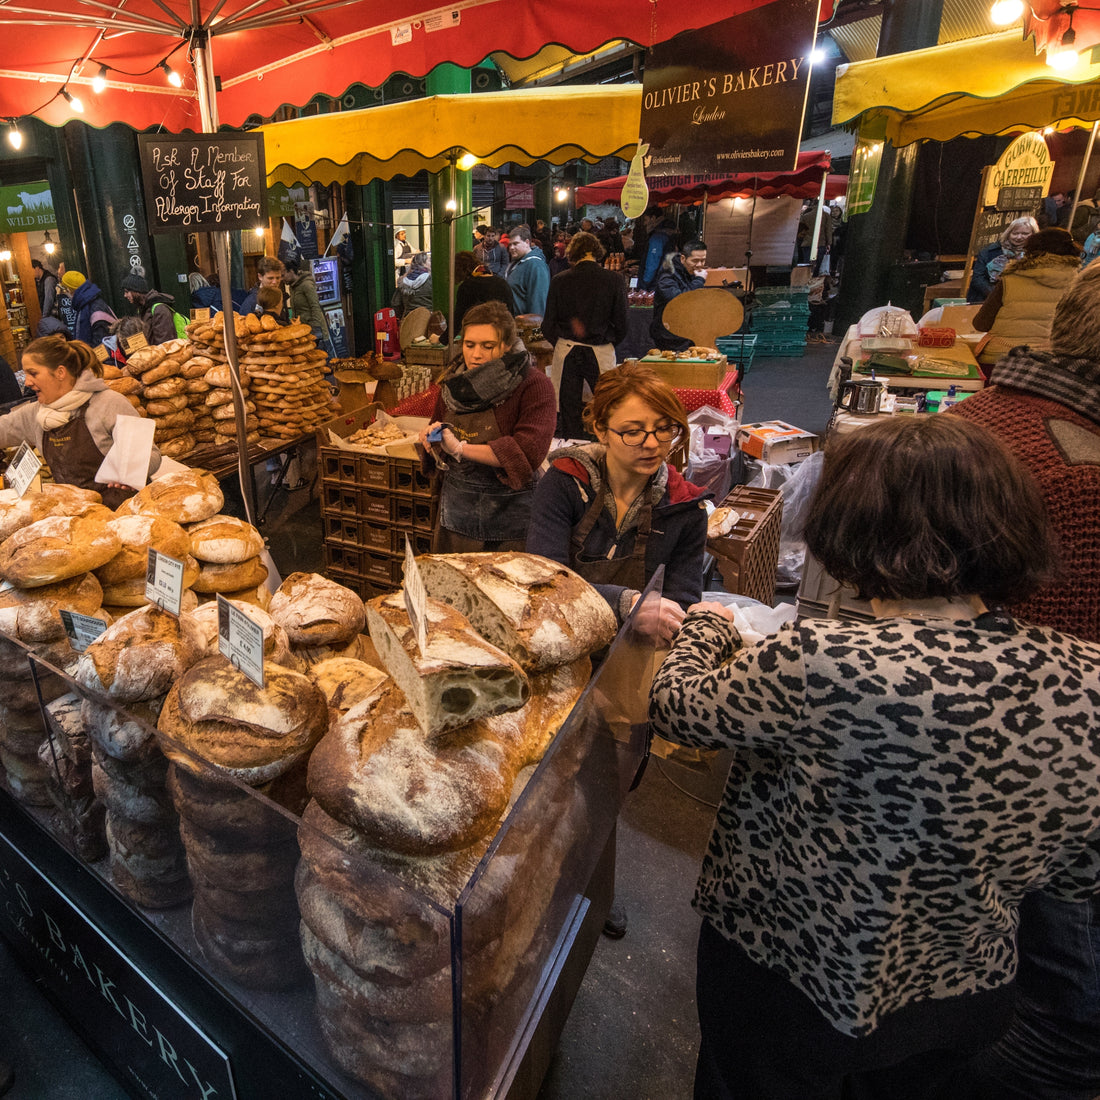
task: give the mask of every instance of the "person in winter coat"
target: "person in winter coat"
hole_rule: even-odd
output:
[[[677,237],[675,224],[671,219],[656,212],[647,213],[643,219],[647,224],[649,231],[646,238],[646,248],[644,259],[640,266],[638,282],[638,290],[654,290],[667,256],[675,251],[675,242]]]
[[[484,263],[478,262],[474,252],[463,251],[456,254],[454,270],[456,285],[454,310],[456,328],[461,329],[465,313],[474,305],[489,301],[500,301],[514,315],[514,300],[508,283],[501,277],[493,274]]]
[[[319,347],[326,348],[330,342],[327,321],[317,295],[315,279],[308,267],[308,262],[296,258],[287,260],[285,267],[285,281],[289,297],[290,311],[295,321],[308,324]]]
[[[550,279],[550,271],[541,249],[534,247],[531,229],[524,225],[516,226],[509,236],[508,253],[513,260],[506,277],[513,294],[517,315],[532,314],[540,316],[544,315]]]
[[[473,306],[466,314],[460,336],[461,352],[440,380],[440,391],[428,426],[419,433],[425,473],[442,472],[439,513],[431,550],[437,554],[494,550],[522,550],[527,534],[538,471],[547,456],[555,428],[555,398],[549,378],[535,367],[517,331],[515,319],[501,302],[492,301]]]
[[[973,326],[977,331],[989,333],[989,338],[978,354],[978,363],[988,366],[995,363],[1017,345],[1027,345],[1034,350],[1048,350],[1051,325],[1055,307],[1079,271],[1081,250],[1067,230],[1052,227],[1033,234],[1025,243],[1023,256],[1007,265],[991,293],[973,319]]]
[[[674,638],[686,609],[701,598],[707,515],[703,502],[710,494],[685,480],[667,461],[670,448],[689,431],[686,411],[673,389],[644,364],[627,364],[601,374],[584,419],[599,441],[561,449],[550,455],[550,467],[536,489],[526,550],[567,565],[595,586],[622,622],[659,566],[666,567],[659,611],[642,626],[666,644]]]
[[[1005,267],[1009,262],[1022,257],[1025,243],[1032,234],[1038,232],[1039,226],[1035,219],[1027,215],[1011,222],[998,240],[980,250],[974,260],[967,292],[967,304],[980,304],[988,298]]]
[[[94,347],[99,345],[109,333],[117,318],[114,312],[106,301],[97,285],[89,281],[77,270],[66,271],[62,279],[63,290],[69,293],[75,317],[74,337]],[[173,328],[172,336],[176,335]]]
[[[126,399],[109,388],[102,379],[102,367],[87,344],[56,335],[35,339],[24,348],[22,360],[26,390],[37,395],[37,402],[20,405],[0,419],[0,447],[13,447],[25,441],[37,447],[56,481],[101,492],[105,506],[114,509],[136,491],[133,487],[95,482],[95,475],[112,444],[114,427],[119,417],[139,415]],[[155,473],[162,459],[155,445],[151,452],[149,474]]]
[[[40,260],[34,259],[31,264],[35,279],[41,317],[48,317],[53,313],[56,303],[56,297],[58,290],[58,280],[56,275],[44,266]]]
[[[238,311],[242,316],[252,312],[257,312],[257,295],[260,288],[264,286],[282,290],[285,271],[283,261],[275,257],[263,256],[257,263],[258,282],[248,293],[242,302]]]
[[[663,325],[663,314],[668,302],[686,291],[701,288],[705,285],[706,245],[702,240],[688,240],[678,253],[671,253],[666,259],[657,281],[657,287],[654,298],[654,312],[650,327],[651,338],[655,347],[664,350],[682,351],[693,345],[691,340],[673,334]]]
[[[172,297],[158,290],[151,288],[144,277],[133,272],[122,279],[122,288],[127,301],[136,308],[141,319],[147,342],[151,345],[157,345],[175,339],[177,335],[175,321],[175,302]]]
[[[425,308],[431,310],[433,305],[433,291],[429,257],[426,252],[415,253],[406,272],[401,278],[392,298],[391,303],[399,318],[416,308]]]

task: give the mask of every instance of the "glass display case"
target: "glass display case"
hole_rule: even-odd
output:
[[[259,1098],[273,1095],[394,1098],[535,1096],[606,916],[613,890],[615,817],[648,751],[647,700],[655,659],[653,643],[625,625],[539,763],[521,772],[498,830],[471,849],[427,859],[379,851],[308,798],[304,765],[256,790],[154,729],[142,705],[123,708],[79,685],[56,644],[36,650],[3,635],[0,642],[10,672],[0,693],[0,934],[134,1095]],[[635,609],[659,599],[659,576]]]

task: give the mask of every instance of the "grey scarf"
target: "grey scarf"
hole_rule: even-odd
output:
[[[1014,348],[992,367],[990,383],[1015,388],[1059,403],[1095,422],[1100,424],[1100,361],[1064,356],[1051,352],[1034,350],[1022,345]]]
[[[445,406],[450,413],[459,414],[481,412],[498,406],[512,394],[524,379],[528,362],[528,355],[525,349],[518,351],[514,349],[499,359],[495,359],[473,370],[468,370],[460,358],[452,365],[451,372],[441,383],[442,396]]]

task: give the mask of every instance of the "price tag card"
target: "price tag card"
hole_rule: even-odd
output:
[[[11,463],[5,473],[5,478],[8,484],[17,494],[21,498],[26,492],[34,480],[42,466],[40,461],[29,444],[25,441],[19,446]]]
[[[262,627],[219,593],[217,597],[218,613],[218,636],[219,652],[229,660],[234,666],[261,688],[265,687],[264,670],[264,640]]]
[[[67,610],[60,610],[60,617],[71,646],[75,651],[82,652],[107,629],[107,621]]]
[[[125,349],[128,355],[149,345],[144,333],[138,333],[125,340]]]
[[[201,322],[210,320],[210,309],[207,307],[203,308],[192,309],[190,312],[192,320]]]
[[[105,345],[99,344],[92,349],[94,356],[101,362],[106,362],[108,358],[108,350]]]
[[[406,535],[405,548],[403,594],[407,612],[414,629],[420,654],[425,657],[427,653],[427,595],[410,541]]]
[[[177,617],[180,613],[183,587],[184,562],[149,548],[145,595],[148,601]]]

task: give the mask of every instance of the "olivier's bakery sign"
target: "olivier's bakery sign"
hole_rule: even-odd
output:
[[[777,0],[696,31],[688,31],[650,49],[646,60],[640,130],[641,141],[650,145],[646,166],[647,178],[714,172],[725,174],[786,171],[795,168],[810,74],[810,58],[815,39],[820,0]]]

